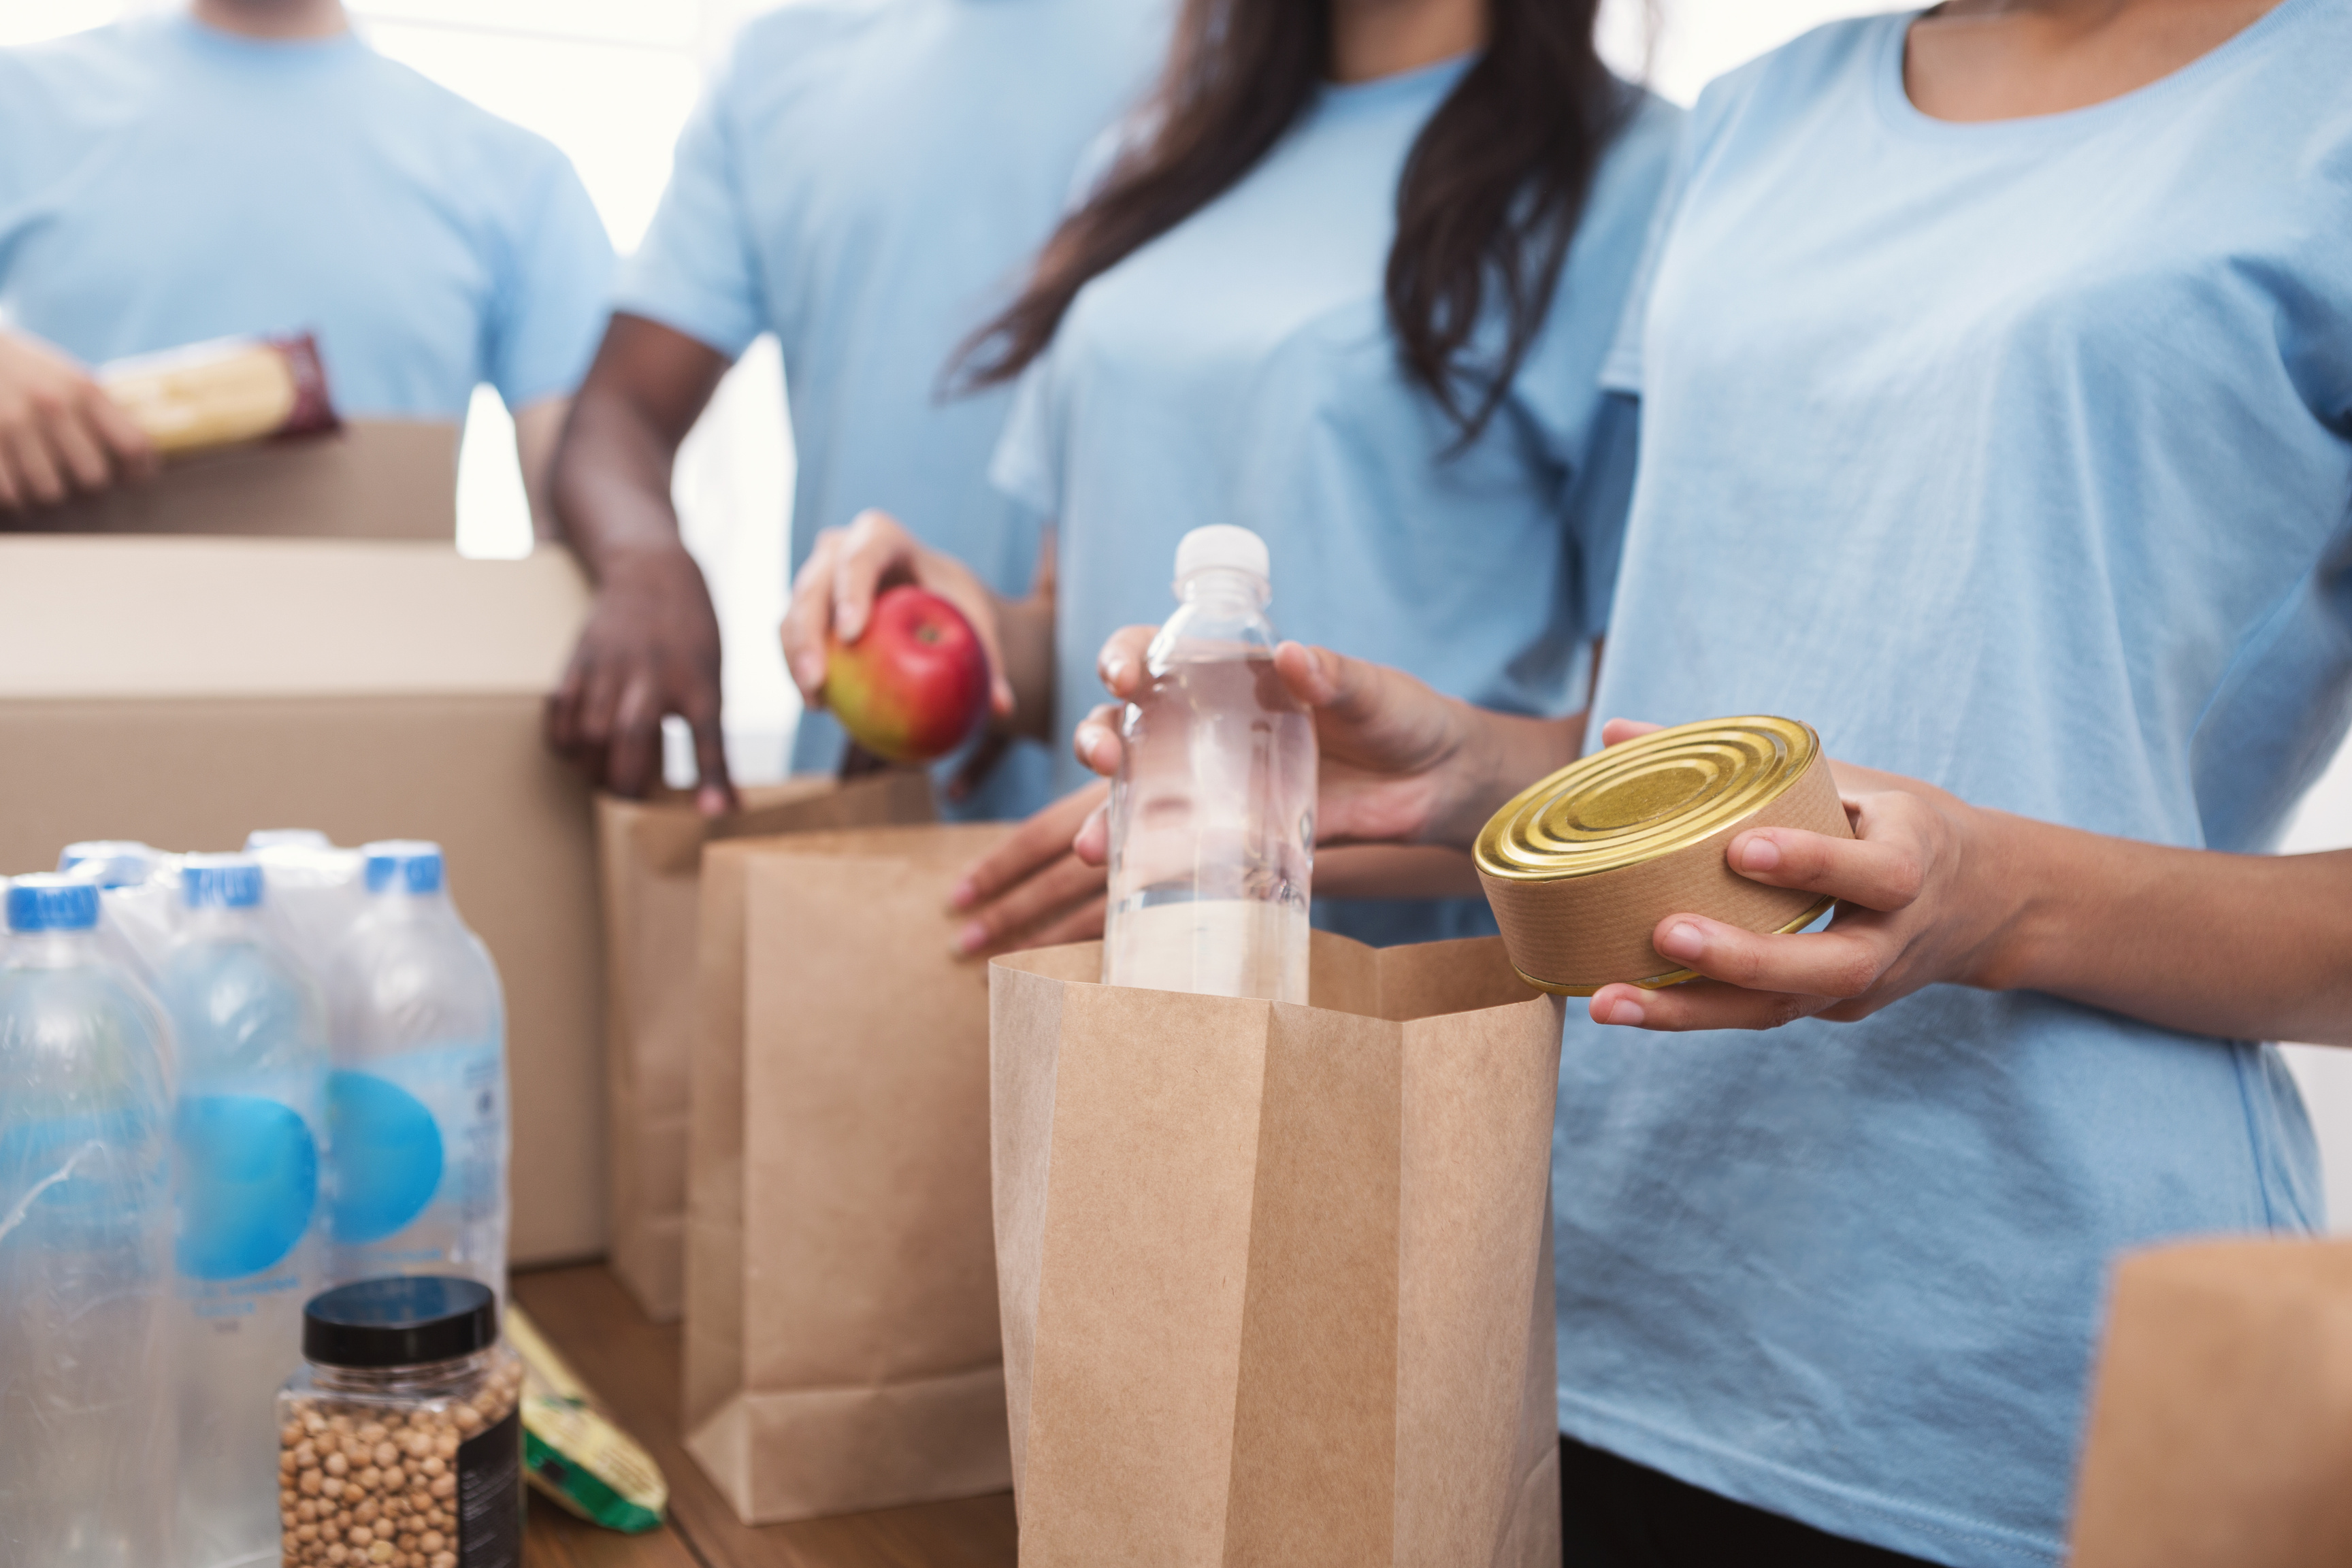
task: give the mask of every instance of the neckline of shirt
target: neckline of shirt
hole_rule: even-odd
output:
[[[294,38],[260,38],[232,33],[206,24],[184,10],[159,19],[172,34],[190,47],[213,58],[277,68],[324,68],[367,54],[367,46],[354,26],[326,37]]]
[[[1478,57],[1473,51],[1423,66],[1361,81],[1342,83],[1327,79],[1320,85],[1314,105],[1318,113],[1357,112],[1429,96],[1443,96]]]
[[[1993,146],[2096,129],[2139,112],[2189,89],[2264,44],[2305,12],[2318,9],[2326,0],[2281,0],[2273,9],[2223,42],[2166,75],[2116,97],[2077,109],[1986,121],[1948,121],[1925,113],[1910,100],[1904,78],[1904,61],[1909,27],[1926,12],[1920,8],[1874,18],[1880,28],[1873,70],[1875,103],[1884,127],[1916,140],[1938,140]]]

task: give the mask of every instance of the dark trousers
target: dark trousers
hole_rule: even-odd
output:
[[[1844,1539],[1712,1493],[1562,1436],[1563,1568],[1927,1568],[1921,1560]]]

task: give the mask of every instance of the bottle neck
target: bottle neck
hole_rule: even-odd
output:
[[[1271,598],[1270,584],[1251,572],[1232,568],[1215,568],[1194,573],[1180,584],[1180,599],[1185,606],[1223,618],[1247,619],[1264,611]]]
[[[105,956],[97,945],[94,929],[63,931],[56,930],[11,932],[7,962],[13,966],[51,969],[62,969],[89,966],[103,962]]]
[[[187,938],[205,940],[232,939],[250,935],[259,928],[258,909],[252,907],[231,907],[215,903],[187,908],[183,931]]]

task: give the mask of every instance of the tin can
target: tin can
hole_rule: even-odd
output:
[[[1853,837],[1816,732],[1804,723],[1769,715],[1713,720],[1663,730],[1591,754],[1523,791],[1489,819],[1475,843],[1475,865],[1517,970],[1532,986],[1559,994],[1587,995],[1614,982],[1657,989],[1697,977],[1656,952],[1649,940],[1658,922],[1672,913],[1696,913],[1759,932],[1794,932],[1818,919],[1834,901],[1802,890],[1769,887],[1738,875],[1726,864],[1726,847],[1741,831],[1784,826],[1846,838]]]

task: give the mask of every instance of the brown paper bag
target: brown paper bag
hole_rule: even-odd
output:
[[[1311,1008],[1101,986],[1098,943],[1011,956],[992,965],[992,1103],[995,1215],[1012,1436],[1024,1568],[1437,1565],[1553,1568],[1561,1554],[1548,1177],[1559,1044],[1559,1005],[1527,988],[1495,939],[1377,951],[1318,932],[1313,937]]]
[[[713,840],[930,819],[929,781],[920,773],[897,771],[845,784],[823,775],[741,791],[742,811],[714,822],[700,816],[688,795],[667,794],[647,801],[597,798],[598,839],[606,942],[609,1160],[609,1259],[615,1273],[655,1322],[676,1321],[683,1304],[688,1072],[694,1035],[697,921],[702,847]]]
[[[987,982],[984,967],[950,959],[947,896],[958,874],[1008,829],[977,824],[806,835],[714,844],[704,856],[699,1024],[692,1081],[684,1409],[687,1446],[746,1523],[763,1523],[999,1490],[1010,1479],[989,1199]]]
[[[2302,1568],[2352,1563],[2352,1243],[2243,1238],[2168,1247],[2128,1258],[2116,1271],[2079,1481],[2071,1563],[2077,1568]]]

